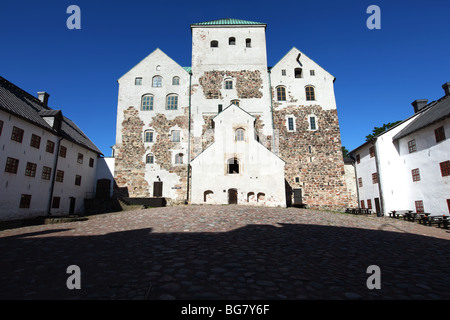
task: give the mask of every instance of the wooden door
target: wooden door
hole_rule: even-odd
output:
[[[162,181],[155,181],[154,184],[153,193],[153,197],[162,197],[162,193],[163,183]]]
[[[236,204],[238,203],[237,194],[237,190],[235,189],[229,189],[228,192],[228,204]]]

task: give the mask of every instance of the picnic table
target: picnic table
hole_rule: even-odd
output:
[[[371,210],[370,209],[360,208],[347,208],[345,212],[347,213],[358,214],[371,214]]]
[[[397,219],[401,216],[403,216],[406,221],[405,215],[413,213],[413,211],[411,210],[394,210],[388,213],[391,218],[397,218]]]
[[[444,228],[448,228],[449,222],[450,221],[447,215],[432,215],[428,213],[424,213],[419,220],[419,223],[424,223],[422,224],[430,226],[433,224],[437,224],[439,228],[441,225],[442,224]]]

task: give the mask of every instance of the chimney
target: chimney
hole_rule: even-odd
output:
[[[450,82],[448,82],[444,84],[443,83],[442,88],[443,88],[445,92],[445,96],[449,96],[450,94]]]
[[[420,99],[416,100],[411,103],[414,108],[414,112],[416,113],[423,109],[427,104],[428,103],[428,99]]]
[[[46,92],[40,92],[36,93],[38,94],[38,98],[45,106],[49,106],[48,105],[49,94]]]

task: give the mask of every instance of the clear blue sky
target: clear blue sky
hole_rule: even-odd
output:
[[[435,100],[443,96],[442,84],[450,81],[450,0],[393,1],[359,0],[327,1],[252,1],[236,0],[218,1],[86,0],[2,1],[0,8],[0,75],[32,94],[42,91],[50,93],[49,107],[60,109],[84,131],[106,156],[110,156],[115,137],[118,79],[153,50],[159,48],[182,66],[191,66],[191,39],[190,24],[227,17],[267,23],[267,47],[268,65],[273,66],[294,46],[303,52],[336,77],[335,89],[341,132],[342,144],[351,150],[363,143],[373,127],[409,117],[414,112],[410,102],[416,99]],[[366,27],[367,7],[373,3],[381,8],[381,30],[370,30]],[[81,8],[81,30],[70,30],[66,27],[67,7],[74,4]]]

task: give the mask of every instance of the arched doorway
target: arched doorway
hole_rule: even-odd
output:
[[[237,189],[229,189],[228,192],[228,204],[237,204],[238,202],[238,200]]]

